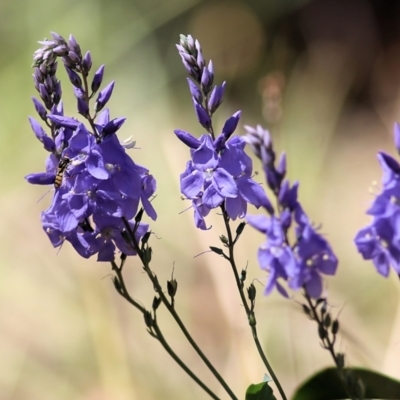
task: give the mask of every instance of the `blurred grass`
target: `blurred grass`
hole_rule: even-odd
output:
[[[121,139],[133,135],[140,149],[131,153],[137,163],[146,165],[157,178],[158,190],[154,203],[160,218],[151,225],[158,238],[153,238],[154,259],[153,264],[161,283],[170,278],[173,269],[179,284],[177,306],[189,328],[237,393],[243,393],[247,384],[261,380],[264,372],[251,341],[251,337],[228,267],[212,253],[192,258],[216,243],[223,228],[216,214],[209,217],[213,230],[201,233],[193,228],[191,212],[179,214],[188,205],[180,200],[178,177],[188,157],[186,150],[171,132],[177,127],[201,135],[191,108],[183,70],[174,47],[180,33],[191,33],[201,41],[206,57],[213,57],[217,81],[228,80],[227,98],[216,117],[216,125],[221,128],[226,117],[239,108],[243,111],[243,124],[269,124],[279,149],[288,151],[290,178],[300,180],[300,197],[308,213],[328,237],[341,261],[338,275],[326,283],[334,313],[339,312],[342,330],[340,350],[346,352],[350,365],[370,366],[400,379],[398,365],[399,353],[398,278],[380,279],[371,264],[361,261],[351,241],[356,231],[368,221],[364,212],[372,198],[367,189],[373,180],[379,180],[380,174],[375,155],[378,148],[393,153],[390,130],[398,112],[391,104],[399,105],[398,90],[385,97],[383,90],[388,66],[398,64],[393,54],[388,62],[383,50],[369,73],[374,103],[371,107],[356,107],[350,102],[362,76],[355,49],[362,47],[358,41],[332,39],[311,30],[309,17],[313,4],[304,1],[278,2],[168,1],[97,1],[71,2],[18,1],[0,3],[0,42],[3,50],[0,60],[0,129],[4,141],[0,149],[0,174],[2,185],[0,288],[0,400],[67,400],[184,399],[204,399],[204,395],[145,332],[141,317],[113,291],[109,266],[81,259],[66,245],[59,251],[53,249],[40,227],[39,213],[49,205],[51,193],[39,201],[48,188],[28,186],[22,178],[27,173],[43,170],[45,154],[30,130],[26,115],[35,115],[29,96],[35,95],[31,79],[31,56],[39,41],[53,30],[65,36],[73,32],[84,50],[91,49],[95,68],[106,63],[106,82],[114,79],[118,82],[110,106],[112,116],[129,117],[120,134]],[[315,326],[302,315],[297,304],[273,295],[264,299],[260,283],[257,310],[259,328],[267,353],[289,394],[302,379],[332,362],[319,345]],[[216,391],[220,390],[165,314],[160,312],[165,334],[173,346]],[[256,263],[256,251],[263,237],[247,228],[237,254],[239,266],[249,266],[249,279],[266,280]],[[148,306],[154,293],[135,260],[131,260],[129,282],[133,295]],[[288,27],[297,26],[305,43],[300,49],[287,39],[277,21]],[[276,82],[271,96],[259,81],[277,71],[284,76],[284,83]],[[67,112],[74,112],[75,104],[70,88],[64,80],[63,95]],[[364,10],[363,21],[369,21],[367,1],[353,2]],[[341,19],[331,12],[332,25],[346,31]],[[282,113],[275,122],[267,118]],[[317,10],[323,22],[324,10]]]

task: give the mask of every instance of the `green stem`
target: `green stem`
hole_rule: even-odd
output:
[[[354,385],[357,381],[351,369],[347,369],[348,374],[346,377],[346,372],[343,363],[340,362],[339,357],[335,352],[334,348],[335,340],[335,335],[332,340],[327,332],[325,337],[321,338],[322,342],[322,347],[328,350],[332,357],[338,370],[341,379],[348,396],[353,400],[359,400],[363,398],[363,396],[358,394],[356,390]],[[304,295],[310,308],[313,313],[309,316],[317,322],[319,329],[326,331],[322,318],[318,314],[317,309],[317,305],[313,304],[312,300],[304,288]]]
[[[156,322],[153,327],[156,334],[156,338],[167,352],[185,372],[201,387],[206,391],[208,395],[212,398],[216,400],[220,400],[190,369],[186,365],[176,354],[170,347],[164,338],[160,329]]]
[[[328,350],[332,357],[334,361],[337,368],[341,369],[341,367],[338,360],[334,350],[334,340],[330,340],[329,336],[325,336],[327,337],[323,340],[322,338],[324,347]],[[316,308],[306,290],[304,290],[304,295],[310,308],[312,311],[312,318],[317,322],[318,326],[322,326],[323,328],[323,323],[318,314]]]
[[[221,376],[202,351],[189,333],[181,319],[173,306],[165,295],[161,286],[156,276],[152,271],[146,259],[145,259],[143,250],[139,246],[132,230],[127,220],[123,218],[124,223],[140,259],[143,265],[143,268],[151,281],[156,292],[167,309],[175,321],[190,344],[218,381],[228,394],[232,400],[238,400],[233,392]]]
[[[269,374],[273,380],[276,385],[279,392],[283,400],[287,400],[285,393],[266,356],[259,341],[256,326],[256,320],[254,310],[249,307],[247,300],[245,296],[243,288],[243,284],[240,279],[234,257],[234,245],[235,245],[229,223],[229,217],[226,212],[223,206],[221,206],[224,221],[227,233],[228,239],[229,259],[235,279],[240,296],[242,302],[251,328],[253,339],[259,354]]]
[[[157,322],[155,318],[153,318],[153,324],[151,328],[155,331],[156,336],[149,332],[151,336],[158,340],[161,345],[180,367],[212,398],[215,400],[220,400],[190,369],[179,357],[171,348],[168,343],[165,339]],[[133,299],[130,295],[126,287],[122,273],[122,271],[113,261],[112,268],[115,272],[118,278],[121,290],[119,293],[131,304],[145,315],[146,309]]]

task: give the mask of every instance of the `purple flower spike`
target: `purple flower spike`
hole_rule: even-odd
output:
[[[40,42],[41,48],[34,53],[35,68],[33,76],[35,86],[46,107],[33,97],[35,109],[51,130],[52,137],[48,136],[36,120],[30,117],[30,124],[36,136],[50,153],[46,159],[46,172],[30,174],[25,177],[30,184],[54,185],[54,194],[51,205],[42,215],[42,225],[53,246],[58,248],[67,240],[83,258],[88,258],[98,253],[98,261],[113,261],[119,251],[128,256],[137,254],[128,237],[124,222],[135,228],[136,238],[138,242],[148,230],[148,225],[141,223],[137,226],[134,220],[140,205],[151,219],[156,219],[157,215],[152,202],[157,183],[147,169],[134,163],[125,151],[132,147],[132,143],[121,145],[115,133],[119,130],[126,118],[117,118],[110,120],[109,110],[104,108],[112,94],[115,82],[112,82],[98,94],[95,106],[96,122],[90,121],[91,132],[80,121],[65,115],[61,98],[61,86],[56,76],[57,67],[56,58],[61,57],[74,90],[77,101],[78,112],[86,118],[89,118],[89,105],[94,93],[99,90],[104,74],[104,64],[96,71],[91,86],[92,93],[86,93],[88,74],[92,66],[90,51],[82,58],[80,47],[72,34],[67,42],[60,34],[52,33],[53,39]]]
[[[112,94],[115,82],[113,81],[105,87],[98,95],[95,105],[95,111],[98,112],[103,109],[109,100]]]
[[[286,154],[282,153],[276,167],[275,162],[276,157],[271,137],[268,131],[259,126],[255,128],[245,127],[247,134],[244,139],[250,146],[257,157],[261,160],[268,184],[278,200],[277,217],[270,212],[271,217],[259,216],[252,217],[247,216],[248,223],[267,235],[267,242],[263,244],[259,250],[259,260],[260,266],[267,265],[270,275],[266,287],[265,294],[269,293],[275,285],[282,295],[287,296],[285,289],[278,285],[278,278],[287,281],[289,287],[294,290],[302,288],[306,291],[307,295],[313,298],[319,298],[323,290],[322,274],[332,275],[336,273],[338,261],[329,244],[325,238],[321,236],[311,224],[308,217],[304,212],[298,200],[298,182],[290,186],[289,180],[284,180],[287,170]],[[296,240],[290,245],[290,229],[294,224]]]
[[[371,224],[358,232],[354,240],[357,248],[365,260],[372,260],[378,272],[385,277],[388,276],[391,267],[400,275],[400,170],[400,164],[391,156],[383,152],[379,152],[377,157],[383,172],[382,181],[383,191],[377,196],[376,196],[371,206],[366,213],[374,217]],[[400,128],[399,124],[395,124],[394,129],[394,139],[396,148],[400,153]]]

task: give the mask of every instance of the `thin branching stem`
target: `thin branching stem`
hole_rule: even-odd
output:
[[[340,370],[342,366],[340,365],[334,349],[334,339],[330,339],[329,335],[327,335],[324,339],[320,339],[323,341],[323,346],[328,350],[332,357],[336,365]],[[314,305],[311,299],[306,290],[304,290],[304,295],[310,308],[312,312],[311,317],[317,322],[318,326],[324,328],[322,320],[318,314],[316,305]]]
[[[176,354],[170,347],[164,338],[160,329],[156,322],[153,327],[154,331],[155,331],[157,340],[160,342],[163,347],[167,352],[176,362],[195,382],[206,391],[209,396],[215,400],[220,400],[220,398],[216,396],[214,392],[213,392],[190,370],[187,366]]]
[[[212,399],[217,400],[221,399],[207,386],[197,376],[181,359],[172,349],[164,337],[156,319],[157,318],[152,318],[151,330],[149,328],[149,333],[153,338],[157,339],[162,346],[175,362],[198,384]],[[126,300],[136,308],[145,316],[146,313],[146,309],[131,297],[126,287],[122,272],[122,268],[119,268],[113,261],[112,268],[115,272],[117,276],[119,285],[121,290],[117,290]]]
[[[162,302],[169,312],[175,321],[190,344],[218,381],[228,394],[232,400],[238,400],[233,392],[216,369],[205,355],[189,333],[174,307],[164,293],[162,288],[156,276],[151,269],[149,263],[146,259],[143,249],[140,248],[133,231],[127,220],[123,218],[126,229],[141,261],[143,265],[143,268],[151,281],[156,292],[159,296]]]
[[[249,307],[244,291],[244,286],[239,276],[234,256],[234,246],[236,241],[234,241],[229,222],[230,218],[222,205],[221,207],[224,221],[226,229],[228,242],[227,245],[229,252],[229,260],[235,279],[240,296],[243,305],[251,328],[253,339],[259,354],[269,374],[275,383],[283,400],[287,400],[287,398],[282,387],[267,358],[263,350],[258,337],[256,325],[256,319],[254,310]]]
[[[324,324],[323,316],[319,314],[317,309],[318,303],[314,304],[306,290],[304,290],[304,297],[305,297],[309,307],[309,317],[313,320],[317,322],[319,331],[324,333],[319,335],[322,342],[322,347],[328,350],[334,361],[348,396],[353,400],[358,400],[363,399],[363,396],[360,384],[351,369],[344,368],[344,360],[343,355],[336,353],[334,347],[336,339],[336,334],[333,334],[331,338]]]

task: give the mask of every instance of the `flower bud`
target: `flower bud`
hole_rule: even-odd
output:
[[[106,105],[110,98],[112,94],[115,82],[113,81],[108,85],[99,93],[94,107],[96,112],[99,112]]]
[[[190,92],[193,98],[195,98],[196,101],[201,104],[203,100],[203,97],[201,92],[197,85],[189,78],[187,78],[188,83]]]
[[[167,281],[167,289],[168,293],[171,298],[175,297],[175,295],[177,291],[178,284],[176,280],[174,279],[170,279],[172,280]]]
[[[97,92],[101,85],[103,78],[104,74],[104,70],[105,66],[103,65],[101,65],[95,73],[92,81],[91,86],[92,93],[93,93]]]
[[[91,55],[89,51],[87,51],[83,58],[82,65],[83,72],[87,75],[87,74],[90,70],[92,66],[92,60]]]
[[[32,100],[34,104],[35,108],[41,119],[45,121],[46,120],[47,112],[45,108],[39,100],[34,97],[32,97]]]
[[[256,296],[256,289],[254,285],[255,284],[251,284],[248,288],[247,291],[249,300],[252,302],[255,300]]]
[[[154,311],[157,310],[157,309],[161,303],[161,298],[156,296],[155,296],[153,300],[152,307],[152,308]]]
[[[154,321],[150,312],[149,311],[145,311],[143,315],[144,317],[145,323],[148,328],[150,328],[154,325]]]
[[[199,123],[208,131],[210,130],[211,124],[211,120],[207,112],[203,107],[203,106],[196,101],[197,100],[193,98],[193,102],[195,110]]]
[[[69,67],[65,66],[66,71],[68,75],[69,79],[73,86],[77,87],[78,88],[82,88],[82,81],[79,75]]]
[[[221,86],[215,85],[214,87],[209,98],[208,104],[208,108],[212,114],[216,111],[221,104],[223,100],[224,91],[225,91],[226,82],[223,82]]]

